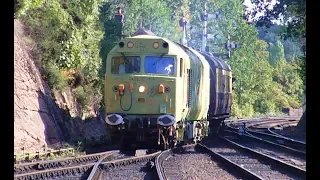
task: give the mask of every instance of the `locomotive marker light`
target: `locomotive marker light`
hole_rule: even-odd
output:
[[[119,95],[122,96],[124,95],[124,84],[119,84],[118,88],[119,92]]]
[[[140,94],[141,93],[145,91],[145,87],[144,86],[140,86],[138,90],[139,90]]]
[[[134,44],[135,43],[129,42],[127,44],[128,49],[129,48],[133,48]]]
[[[158,42],[154,42],[153,44],[153,48],[157,49],[158,47],[159,49],[159,43]]]
[[[124,124],[123,117],[117,114],[110,114],[109,116],[108,114],[105,120],[107,124],[112,125],[117,125]]]
[[[158,92],[160,93],[164,93],[164,85],[162,84],[160,84],[158,88]]]

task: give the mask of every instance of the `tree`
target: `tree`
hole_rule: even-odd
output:
[[[101,25],[99,21],[99,7],[104,0],[87,1],[75,0],[64,1],[54,0],[43,2],[44,1],[19,0],[19,9],[17,9],[17,17],[29,27],[33,40],[37,42],[35,50],[35,57],[43,72],[50,87],[56,89],[60,90],[68,84],[74,91],[79,102],[82,107],[87,107],[88,103],[96,103],[94,99],[100,99],[95,97],[101,97],[101,92],[99,89],[99,80],[98,71],[101,65],[101,61],[99,57],[99,43],[103,34]],[[82,89],[82,93],[78,93],[77,89]],[[81,101],[84,97],[80,96],[85,96],[86,101]]]
[[[270,64],[274,66],[275,67],[277,65],[278,61],[283,60],[284,58],[284,47],[282,43],[278,40],[277,40],[275,44],[275,45],[271,43],[270,44],[269,49],[270,57],[269,55],[269,60]]]
[[[176,30],[174,25],[172,24],[171,17],[171,11],[168,7],[166,3],[161,1],[155,0],[143,0],[145,1],[138,0],[134,0],[129,3],[128,9],[125,15],[125,21],[124,30],[125,34],[131,35],[138,30],[141,17],[143,20],[143,27],[147,29],[151,29],[153,33],[157,35],[162,37],[166,37],[172,40],[177,41],[179,40],[179,34]]]
[[[264,26],[270,27],[273,23],[273,21],[279,19],[282,15],[283,20],[286,25],[285,31],[283,35],[285,37],[298,37],[305,38],[306,16],[306,4],[305,0],[277,0],[277,2],[272,9],[271,6],[271,1],[266,2],[258,0],[254,0],[253,3],[255,6],[254,10],[250,13],[248,13],[244,16],[248,19],[247,20],[251,17],[255,17],[257,13],[264,12],[264,16],[260,16],[254,23],[258,26]]]

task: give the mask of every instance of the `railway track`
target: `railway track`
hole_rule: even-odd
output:
[[[109,155],[110,159],[117,151],[111,151],[107,152],[99,153],[95,154],[87,155],[76,157],[72,157],[55,160],[44,161],[30,162],[32,163],[15,164],[14,167],[14,175],[30,173],[37,171],[39,171],[49,169],[59,168],[67,166],[75,166],[80,164],[94,162],[104,155]]]
[[[260,153],[252,149],[243,146],[223,137],[220,137],[213,140],[208,140],[204,142],[207,148],[223,157],[223,158],[227,159],[231,162],[244,169],[253,176],[257,179],[306,179],[306,171],[298,167],[293,166],[276,158]]]
[[[126,180],[129,179],[153,179],[157,178],[156,174],[153,171],[153,160],[154,160],[156,156],[160,154],[160,151],[156,152],[136,157],[133,157],[116,160],[105,162],[101,162],[101,160],[100,160],[96,163],[95,164],[91,172],[88,177],[88,180],[92,180],[117,179],[117,180],[122,179]]]
[[[298,119],[280,118],[278,119],[276,118],[272,119],[260,119],[254,120],[256,119],[250,120],[241,120],[243,121],[236,120],[230,121],[226,121],[227,126],[228,126],[233,129],[237,129],[240,124],[241,126],[244,122],[245,123],[247,128],[250,129],[252,128],[253,129],[257,131],[259,131],[266,132],[268,127],[270,127],[270,124],[274,126],[279,125],[289,125],[297,124]]]
[[[77,157],[60,159],[58,160],[54,160],[39,162],[19,164],[15,165],[14,170],[14,179],[20,180],[25,179],[48,179],[59,178],[66,179],[73,178],[80,179],[84,177],[84,176],[88,176],[88,170],[94,166],[95,162],[102,158],[103,158],[103,161],[111,161],[117,159],[123,159],[128,157],[128,155],[121,153],[117,150],[113,150],[115,151],[110,151],[106,152],[87,155]]]
[[[297,140],[286,137],[272,133],[271,132],[267,133],[268,132],[268,128],[266,128],[262,129],[262,131],[258,128],[252,129],[249,128],[257,124],[253,123],[245,126],[246,134],[247,134],[253,137],[255,137],[259,139],[263,139],[266,142],[270,144],[277,144],[288,149],[302,153],[306,154],[306,143],[301,141],[297,141]],[[234,132],[238,130],[238,128],[234,125],[232,126],[229,122],[227,125],[227,130],[234,131]],[[276,125],[283,124],[289,124],[293,122],[287,122],[289,121],[285,120],[278,123],[278,124],[275,122],[271,122],[276,124]],[[262,122],[260,123],[266,124],[270,123],[269,121],[267,122]]]
[[[202,176],[197,176],[201,178],[205,173],[209,179],[215,174],[222,176],[215,179],[237,179],[241,178],[248,179],[272,179],[276,178],[293,179],[305,179],[306,168],[305,161],[305,143],[297,142],[289,138],[284,137],[274,133],[269,129],[270,133],[258,132],[246,129],[247,134],[243,137],[254,139],[254,143],[243,142],[234,138],[226,137],[222,137],[213,143],[200,144],[185,146],[161,152],[151,153],[137,157],[123,154],[118,151],[111,151],[83,156],[60,159],[61,160],[41,161],[31,163],[15,164],[14,169],[14,179],[86,179],[90,180],[103,179],[174,179],[191,176],[200,172],[194,172],[190,174],[187,170],[179,172],[179,166],[175,165],[175,158],[189,154],[197,157],[202,164],[199,166],[208,168],[207,172],[201,172]],[[228,123],[227,127],[231,133],[235,133],[237,129],[235,125],[232,126]],[[282,147],[283,150],[290,150],[289,157],[287,152],[280,152],[275,146]],[[254,125],[258,123],[268,123],[259,121],[249,124]],[[269,146],[262,142],[269,142]],[[183,164],[189,165],[192,161]],[[155,165],[156,168],[151,168]],[[270,146],[271,144],[275,147]]]
[[[280,133],[275,132],[276,129],[273,127],[269,127],[268,130],[269,133],[277,136],[282,137],[286,139],[293,139],[293,140],[301,142],[303,144],[305,144],[305,137],[301,137],[301,135],[299,138],[299,135],[293,135],[295,136],[291,135],[287,136],[283,135]]]
[[[226,159],[220,155],[210,150],[202,144],[196,144],[194,145],[188,145],[164,151],[157,157],[155,163],[159,179],[159,180],[180,179],[257,179],[256,176],[240,166]]]
[[[224,135],[225,138],[243,146],[247,147],[255,151],[262,153],[280,160],[284,162],[297,168],[299,168],[303,170],[306,170],[306,154],[303,152],[298,151],[285,147],[277,145],[279,144],[274,144],[266,143],[264,140],[250,136],[245,134],[239,139],[236,135],[236,133],[231,131],[227,131]]]
[[[246,130],[246,133],[250,135],[255,137],[260,138],[270,143],[277,144],[285,146],[290,149],[297,151],[298,151],[305,154],[306,152],[306,143],[285,137],[279,136],[273,134],[261,132],[257,132],[250,130]]]

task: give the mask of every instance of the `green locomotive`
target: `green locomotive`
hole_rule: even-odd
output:
[[[229,117],[231,105],[232,73],[229,65],[207,53],[199,52],[193,49],[152,34],[143,33],[135,36],[125,38],[118,43],[109,53],[106,60],[105,90],[104,94],[107,128],[112,140],[121,142],[123,148],[135,144],[145,143],[152,147],[156,146],[165,149],[172,147],[181,142],[194,142],[199,140],[208,135],[210,121],[210,126],[217,127],[224,118]]]

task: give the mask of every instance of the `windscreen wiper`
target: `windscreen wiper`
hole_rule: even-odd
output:
[[[129,62],[127,58],[124,54],[125,53],[121,53],[125,60],[125,63],[128,64],[129,64]]]
[[[153,65],[154,65],[162,59],[162,58],[166,53],[162,54],[161,54],[159,58],[155,61],[154,61]]]

